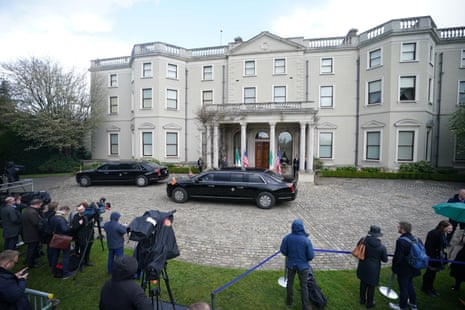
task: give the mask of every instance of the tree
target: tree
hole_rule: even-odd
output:
[[[460,105],[458,109],[452,116],[450,120],[450,129],[455,132],[457,141],[458,142],[456,145],[458,154],[465,154],[465,105]]]
[[[30,143],[29,149],[51,148],[57,150],[66,156],[70,156],[83,145],[85,137],[96,127],[102,111],[97,108],[103,92],[98,83],[89,91],[86,72],[79,73],[74,70],[65,71],[59,63],[48,58],[42,59],[33,57],[29,59],[23,58],[11,63],[5,63],[0,66],[6,71],[9,84],[9,91],[11,98],[14,102],[14,110],[5,111],[5,116],[11,121],[7,124],[18,134]]]

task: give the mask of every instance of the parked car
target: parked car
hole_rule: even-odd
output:
[[[188,178],[174,178],[171,182],[167,183],[167,194],[174,202],[183,203],[192,198],[207,198],[254,201],[259,208],[265,209],[269,209],[273,207],[277,201],[291,201],[295,199],[297,194],[297,181],[286,177],[269,170],[249,168],[245,169],[235,168],[217,170],[210,170]]]
[[[142,187],[155,182],[166,179],[169,175],[168,168],[157,164],[145,161],[117,161],[113,162],[108,162],[94,169],[83,171],[76,174],[76,181],[80,186],[85,187],[95,184],[110,183],[114,184],[119,183],[125,183],[129,184],[132,183]]]

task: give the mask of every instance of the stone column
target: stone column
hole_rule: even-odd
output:
[[[207,169],[211,169],[213,167],[212,162],[212,147],[211,127],[212,126],[208,125],[206,127],[206,140],[207,138],[206,145],[206,167]]]
[[[217,123],[215,123],[213,127],[213,168],[218,168],[219,156],[219,128]]]
[[[269,167],[270,170],[274,170],[275,166],[276,156],[277,156],[275,144],[275,129],[276,123],[272,122],[269,123],[270,127],[270,150],[273,158],[272,159],[271,165]]]
[[[306,141],[306,123],[304,122],[300,122],[300,141],[299,160],[299,172],[304,171],[305,158],[305,154],[306,148],[305,149]]]
[[[309,172],[313,172],[313,168],[314,148],[314,126],[313,124],[309,124],[307,140],[307,169]]]
[[[244,153],[246,150],[247,149],[246,134],[247,123],[246,122],[242,122],[240,123],[241,127],[241,151],[240,149],[241,163],[243,167],[243,157]]]

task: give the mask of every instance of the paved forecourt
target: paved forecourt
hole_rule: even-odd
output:
[[[35,190],[45,190],[62,205],[76,206],[81,200],[96,201],[104,196],[112,206],[112,211],[119,211],[122,216],[120,222],[127,223],[148,210],[175,211],[173,225],[181,255],[177,259],[205,265],[244,268],[251,268],[279,250],[281,239],[289,232],[292,221],[297,218],[302,218],[315,248],[323,250],[350,251],[361,236],[366,235],[370,225],[376,224],[380,226],[384,235],[381,239],[387,247],[389,253],[393,253],[395,241],[398,237],[397,224],[400,220],[410,221],[413,225],[413,233],[424,240],[428,231],[434,228],[443,217],[435,214],[431,205],[444,202],[461,188],[465,188],[465,184],[417,180],[385,180],[322,178],[317,180],[316,185],[302,183],[298,185],[298,195],[295,201],[278,204],[272,210],[263,210],[256,207],[254,203],[240,203],[217,201],[189,201],[183,204],[174,203],[166,196],[166,182],[172,179],[142,188],[130,185],[80,187],[72,177],[50,177],[34,179]],[[347,254],[325,253],[318,250],[312,264],[314,269],[356,269],[356,259]],[[262,267],[264,269],[283,270],[284,258],[279,254]],[[103,214],[103,222],[109,220],[109,211]]]

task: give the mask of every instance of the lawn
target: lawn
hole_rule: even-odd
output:
[[[31,269],[27,286],[33,289],[53,293],[60,302],[57,309],[98,309],[99,296],[102,285],[109,277],[106,272],[106,259],[107,251],[102,251],[99,240],[94,245],[91,254],[91,258],[95,265],[91,267],[86,267],[84,272],[78,272],[76,276],[65,280],[51,276],[45,256],[40,259],[44,266],[35,269]],[[267,271],[258,269],[234,284],[218,293],[215,298],[215,309],[227,310],[258,309],[264,310],[301,309],[297,280],[294,284],[296,297],[293,309],[285,306],[285,289],[278,285],[278,278],[283,276],[283,271]],[[246,270],[231,269],[201,266],[173,259],[168,261],[167,270],[170,285],[175,299],[178,304],[187,305],[200,300],[211,302],[211,293],[245,272]],[[333,271],[321,271],[315,270],[315,278],[329,300],[326,309],[364,309],[358,302],[358,290],[359,282],[356,277],[355,270]],[[438,299],[427,296],[420,291],[421,277],[415,278],[415,286],[417,290],[419,309],[463,309],[459,302],[459,297],[465,298],[464,286],[458,293],[450,290],[453,280],[446,270],[437,274],[435,285],[441,295]],[[375,297],[376,309],[389,309],[387,303],[391,301],[377,292]],[[391,273],[388,267],[383,269],[380,283],[383,287],[388,285]],[[161,300],[169,300],[165,282],[161,281]],[[392,288],[398,292],[396,280]],[[131,249],[126,249],[126,254],[132,254]],[[20,252],[26,251],[24,245]],[[22,256],[19,262],[24,261]],[[18,269],[23,266],[19,263]],[[0,246],[4,247],[1,240]]]

